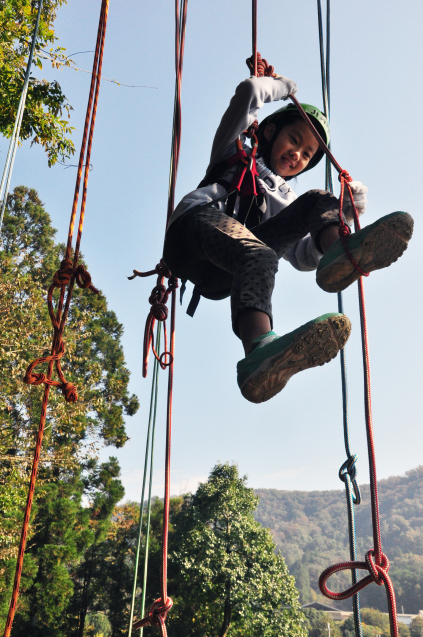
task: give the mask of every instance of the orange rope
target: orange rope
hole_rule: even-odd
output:
[[[91,284],[91,276],[78,262],[85,210],[90,158],[99,92],[109,0],[102,0],[92,77],[78,168],[74,198],[70,222],[66,254],[59,270],[55,273],[52,284],[49,289],[47,299],[50,318],[53,326],[53,340],[50,356],[40,358],[32,362],[26,371],[24,383],[45,386],[38,432],[28,494],[18,554],[13,591],[4,633],[4,637],[10,636],[18,599],[21,575],[39,462],[47,411],[50,387],[55,386],[60,388],[67,402],[75,402],[78,398],[75,386],[66,382],[59,362],[65,352],[65,346],[62,338],[75,282],[80,287],[97,291]],[[71,258],[72,242],[83,164],[85,163],[85,170],[77,238],[73,262]],[[40,363],[48,362],[47,374],[42,373],[34,374],[33,371]],[[53,293],[56,288],[61,289],[56,312],[53,307]],[[54,363],[60,382],[51,379]],[[62,315],[66,287],[67,291],[65,307]]]

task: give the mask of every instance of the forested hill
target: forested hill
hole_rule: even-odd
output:
[[[322,597],[318,589],[318,577],[327,566],[349,559],[346,500],[344,491],[286,491],[271,489],[257,489],[256,494],[261,498],[256,513],[256,519],[271,530],[276,542],[287,562],[291,573],[295,575],[302,603],[317,599],[344,609],[350,609],[350,601],[335,603]],[[423,608],[423,465],[401,476],[379,481],[382,547],[391,564],[389,573],[396,591],[398,611],[408,613],[416,613]],[[355,509],[358,553],[357,558],[362,561],[367,550],[373,547],[371,520],[369,484],[361,487],[362,503]],[[386,596],[383,588],[373,584],[360,593],[362,605],[386,611]],[[329,586],[333,591],[350,586],[349,574],[340,573],[333,576],[329,581]]]

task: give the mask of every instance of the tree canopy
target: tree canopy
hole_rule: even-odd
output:
[[[108,309],[105,296],[76,288],[64,337],[66,348],[63,367],[66,378],[78,387],[79,401],[71,404],[65,402],[61,392],[51,391],[41,458],[34,511],[31,521],[29,549],[25,559],[21,590],[36,599],[35,586],[47,586],[50,580],[58,587],[61,576],[63,600],[52,603],[51,612],[66,607],[74,589],[67,570],[90,544],[99,542],[105,537],[98,520],[103,519],[107,528],[114,505],[124,495],[121,487],[113,485],[119,474],[118,464],[112,460],[102,469],[96,469],[95,454],[99,444],[122,446],[126,440],[124,416],[136,414],[139,399],[128,392],[129,375],[120,341],[123,329],[114,312]],[[13,573],[39,417],[44,386],[26,386],[22,381],[27,364],[50,351],[52,330],[45,301],[46,291],[61,260],[64,247],[54,242],[55,231],[36,191],[20,186],[9,196],[4,220],[2,249],[0,253],[0,314],[2,322],[0,341],[0,578],[0,613],[5,612],[13,580]],[[44,540],[39,529],[40,524],[52,535],[57,532],[63,541],[63,550],[53,546],[57,541]],[[91,513],[82,511],[80,502],[83,495],[92,501]],[[98,495],[104,489],[110,493],[105,500]],[[40,575],[45,564],[45,581]]]
[[[274,637],[304,635],[303,621],[293,577],[289,575],[286,565],[280,554],[275,554],[275,546],[270,532],[254,520],[253,513],[259,502],[252,489],[246,487],[246,477],[239,476],[237,465],[219,464],[214,467],[206,484],[201,484],[195,494],[186,496],[180,511],[173,518],[174,532],[172,536],[173,551],[170,557],[179,574],[177,580],[178,600],[170,620],[173,634],[186,636],[211,635],[225,637],[230,629],[230,635],[241,635]]]
[[[38,5],[30,0],[1,0],[0,5],[0,132],[7,137],[11,137],[23,85],[29,52],[34,29]],[[49,81],[31,76],[29,84],[25,110],[22,123],[20,138],[24,140],[28,139],[43,146],[47,153],[49,165],[53,165],[57,160],[69,157],[74,153],[74,145],[69,137],[73,128],[68,123],[71,107],[57,81]],[[56,47],[57,37],[53,26],[57,10],[65,0],[44,0],[33,61],[33,66],[41,70],[43,65],[43,50],[50,46],[49,53],[64,64],[69,63],[63,55],[64,48]]]

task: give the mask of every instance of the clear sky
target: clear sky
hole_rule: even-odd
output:
[[[393,8],[380,0],[332,3],[332,149],[339,163],[369,188],[365,225],[394,210],[406,210],[415,217],[415,236],[401,261],[365,280],[373,390],[373,408],[379,479],[402,473],[423,463],[421,361],[423,356],[421,272],[423,239],[421,226],[422,138],[422,0],[410,0]],[[138,499],[140,494],[151,376],[145,381],[141,374],[143,331],[153,279],[126,280],[132,269],[150,270],[160,259],[165,225],[174,89],[174,21],[172,0],[157,0],[153,3],[111,0],[103,68],[104,76],[128,84],[156,88],[128,88],[104,81],[101,86],[82,248],[95,286],[101,288],[125,329],[123,342],[127,364],[132,374],[130,389],[140,397],[141,409],[126,425],[130,439],[123,449],[105,448],[101,456],[118,455],[128,498]],[[217,303],[203,299],[193,320],[179,307],[177,317],[174,416],[172,451],[172,494],[194,489],[217,461],[236,461],[252,487],[307,490],[342,488],[336,473],[344,460],[339,360],[295,376],[280,395],[260,406],[243,400],[236,383],[236,363],[243,355],[241,344],[231,331],[228,299]],[[183,133],[176,201],[200,182],[207,165],[214,132],[237,84],[248,76],[245,58],[251,55],[251,4],[244,0],[189,2],[182,98]],[[297,81],[299,100],[322,107],[316,4],[313,0],[258,0],[258,49],[278,72]],[[24,142],[17,156],[11,187],[21,184],[36,188],[58,231],[57,240],[65,240],[75,180],[75,169],[49,168],[43,151]],[[323,313],[337,310],[336,295],[325,294],[315,283],[314,274],[297,272],[285,261],[280,265],[274,297],[275,329],[280,335]],[[357,289],[354,285],[344,294],[345,310],[354,327],[347,349],[352,451],[359,454],[358,479],[368,483]],[[70,53],[94,49],[100,0],[71,0],[60,9],[56,26],[61,45]],[[74,142],[79,149],[88,92],[90,75],[72,70],[51,70],[46,63],[45,77],[58,79],[73,107]],[[159,413],[153,493],[162,497],[164,457],[164,410]],[[323,163],[294,184],[297,193],[324,186]],[[92,52],[73,57],[82,69],[91,69]],[[0,160],[6,158],[7,140],[0,139]],[[166,382],[162,373],[161,400],[164,405]],[[263,108],[264,115],[281,104]]]

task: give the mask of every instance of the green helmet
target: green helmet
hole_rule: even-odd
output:
[[[317,108],[309,104],[301,103],[302,107],[314,124],[320,124],[317,128],[318,131],[327,145],[329,145],[330,139],[330,131],[329,122],[325,115]],[[288,113],[297,112],[301,116],[295,105],[291,103],[277,110],[265,118],[260,124],[259,130],[264,130],[267,124],[272,123],[281,122]],[[305,172],[317,165],[323,156],[323,152],[319,145],[319,148],[306,168],[301,172]]]

